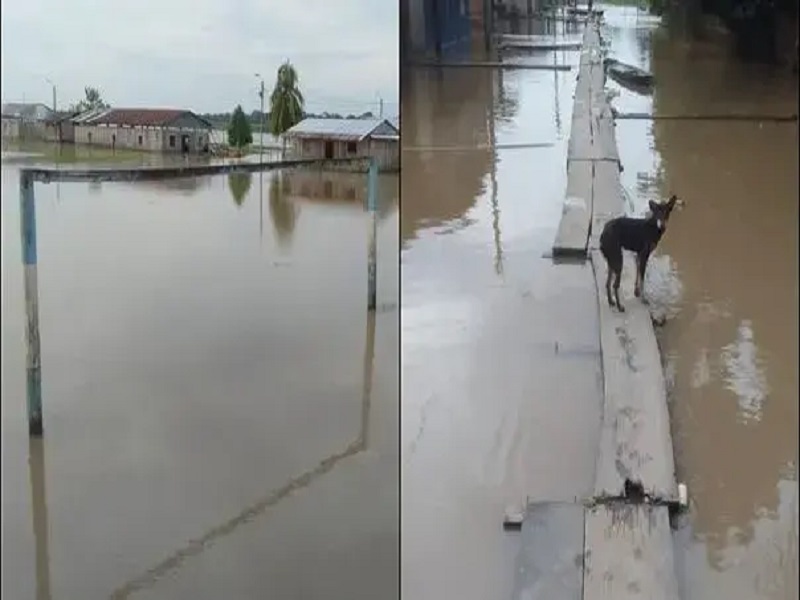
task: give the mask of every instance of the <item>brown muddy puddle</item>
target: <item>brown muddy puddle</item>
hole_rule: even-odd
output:
[[[798,412],[797,285],[798,152],[796,123],[701,121],[617,121],[617,136],[624,168],[623,182],[632,201],[631,212],[644,211],[646,200],[675,193],[686,201],[686,208],[674,216],[649,276],[648,288],[671,317],[660,335],[672,400],[671,410],[678,477],[687,483],[692,505],[687,525],[677,533],[685,599],[796,599],[798,595],[798,500],[797,477]],[[642,27],[634,9],[606,7],[606,33],[614,56],[652,71],[658,81],[652,98],[631,93],[610,82],[608,87],[620,93],[613,103],[620,112],[651,112],[657,115],[698,114],[793,114],[797,105],[797,80],[783,71],[742,64],[730,57],[723,39],[710,33],[694,40],[677,29]]]
[[[22,274],[19,244],[17,170],[3,165],[3,370],[2,393],[3,493],[3,594],[15,598],[118,598],[389,597],[398,584],[398,251],[397,176],[382,179],[378,242],[378,313],[367,318],[367,216],[363,210],[364,176],[300,171],[272,174],[179,180],[163,184],[36,185],[45,439],[29,446],[25,410]]]
[[[455,597],[470,600],[510,597],[519,537],[502,530],[503,513],[509,505],[524,505],[526,499],[564,500],[587,494],[592,483],[599,417],[599,364],[594,287],[590,269],[553,266],[543,255],[550,250],[561,214],[565,183],[565,163],[575,72],[448,68],[413,70],[403,84],[401,218],[402,424],[402,587],[404,597],[420,600]],[[516,54],[512,59],[544,63],[577,64],[577,51]],[[554,461],[553,456],[571,456],[570,461]]]

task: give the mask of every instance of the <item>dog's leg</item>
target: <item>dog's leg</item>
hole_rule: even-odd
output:
[[[641,299],[642,302],[646,304],[646,300],[643,294],[643,289],[646,269],[649,260],[650,250],[646,250],[637,256],[637,287],[635,291],[635,296]]]
[[[612,287],[612,278],[614,273],[607,263],[607,276],[605,285],[606,289],[608,303],[611,308],[614,308],[615,304],[612,298],[611,285]]]
[[[620,271],[615,272],[613,285],[615,298],[617,307],[620,312],[625,312],[625,310],[619,299],[619,291],[621,276],[621,269]]]

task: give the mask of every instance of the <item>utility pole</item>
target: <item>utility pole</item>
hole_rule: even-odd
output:
[[[384,104],[383,102],[383,98],[379,96],[379,118],[383,119],[383,108]]]
[[[261,167],[259,171],[259,236],[260,242],[263,238],[263,156],[265,125],[265,113],[264,109],[265,101],[265,86],[264,81],[260,74],[255,74],[260,80],[259,96],[260,98],[260,122],[259,145],[259,163]]]
[[[48,77],[44,80],[52,86],[52,109],[54,113],[57,112],[57,98],[56,85]]]
[[[260,105],[260,123],[259,146],[259,164],[263,166],[263,154],[265,114],[264,110],[265,98],[265,86],[264,81],[260,74],[257,73],[254,75],[260,79],[260,86],[259,95],[261,104]]]

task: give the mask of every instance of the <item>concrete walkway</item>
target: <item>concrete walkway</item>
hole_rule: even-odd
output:
[[[663,374],[648,308],[632,296],[634,266],[626,261],[621,291],[627,311],[624,315],[610,309],[604,299],[605,263],[598,250],[598,238],[606,221],[624,212],[613,118],[605,93],[599,30],[596,22],[589,21],[584,35],[567,158],[567,190],[562,219],[553,247],[554,256],[591,261],[597,293],[592,295],[598,309],[603,375],[603,416],[592,496],[579,503],[529,504],[522,528],[522,547],[518,558],[514,598],[524,599],[678,599],[669,512],[678,501]]]

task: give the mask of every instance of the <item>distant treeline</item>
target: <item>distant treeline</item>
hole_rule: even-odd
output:
[[[357,115],[351,114],[344,115],[337,113],[324,112],[319,114],[311,113],[304,113],[304,118],[356,119],[376,118],[372,112],[368,111]],[[232,113],[207,113],[199,115],[211,123],[215,128],[222,129],[226,129],[232,117]],[[248,120],[251,126],[254,131],[259,131],[261,123],[261,113],[255,109],[248,116]],[[268,127],[270,117],[270,113],[266,112],[264,116],[264,124]]]

